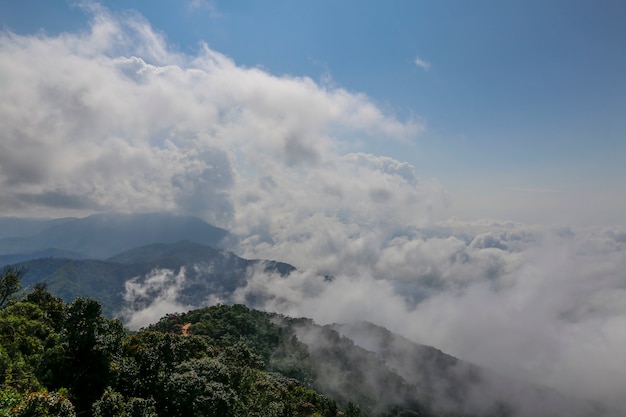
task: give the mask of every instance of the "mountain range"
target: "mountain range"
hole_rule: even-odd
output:
[[[226,230],[210,225],[198,218],[190,216],[179,216],[167,213],[125,214],[113,213],[91,215],[83,218],[45,219],[0,218],[0,256],[4,256],[4,263],[12,263],[9,256],[21,257],[21,260],[35,259],[41,255],[58,257],[69,254],[74,259],[81,258],[104,259],[133,248],[154,243],[173,243],[182,240],[188,240],[205,245],[216,246],[229,234]]]
[[[103,314],[109,317],[119,316],[128,306],[128,290],[136,287],[132,308],[140,311],[162,295],[156,283],[177,286],[176,300],[179,305],[204,306],[209,299],[228,299],[237,289],[246,285],[251,270],[255,268],[289,279],[296,267],[276,261],[245,259],[218,247],[229,232],[209,225],[198,218],[155,213],[143,215],[106,214],[79,219],[72,218],[49,220],[0,218],[0,261],[23,271],[22,284],[26,291],[42,281],[50,292],[69,302],[80,297],[90,297],[101,302]],[[281,358],[272,369],[306,384],[341,403],[355,400],[367,415],[498,417],[520,416],[606,416],[611,415],[593,404],[564,396],[553,390],[504,377],[446,354],[432,347],[421,345],[393,333],[387,329],[368,322],[346,323],[321,326],[308,319],[272,315],[269,319],[282,339],[266,357]],[[179,330],[186,324],[189,332],[199,335],[214,332],[203,309],[167,316],[154,326],[161,331]],[[230,330],[229,339],[245,338],[236,324]],[[250,333],[267,343],[259,329],[249,329]],[[296,354],[300,345],[306,347],[306,355],[300,357]],[[185,285],[177,285],[176,277],[184,276]]]
[[[68,302],[78,297],[89,297],[99,300],[102,304],[104,314],[111,317],[119,314],[125,303],[126,284],[132,280],[140,284],[158,271],[167,271],[174,275],[179,274],[184,268],[186,283],[177,297],[182,305],[204,305],[209,296],[226,297],[238,288],[246,284],[247,271],[252,267],[259,265],[267,272],[275,272],[284,276],[296,269],[291,265],[274,261],[246,260],[230,252],[219,250],[209,246],[187,241],[181,241],[176,243],[157,243],[136,248],[118,254],[104,260],[93,259],[43,258],[16,263],[14,267],[24,270],[22,285],[27,288],[41,282],[46,284],[48,289]],[[143,300],[133,300],[140,305],[148,305],[157,294],[145,294]]]

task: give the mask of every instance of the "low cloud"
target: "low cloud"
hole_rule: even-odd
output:
[[[247,287],[237,291],[235,301],[244,301],[251,294],[267,293],[263,308],[291,315],[311,317],[321,324],[365,320],[382,325],[417,342],[434,346],[448,353],[486,367],[504,375],[550,387],[575,397],[594,400],[623,410],[621,399],[626,393],[626,375],[621,352],[626,343],[622,329],[626,322],[626,299],[624,275],[626,247],[616,231],[578,230],[565,234],[558,230],[545,230],[517,225],[493,226],[491,232],[484,231],[484,223],[479,234],[435,237],[413,236],[396,237],[377,247],[372,246],[361,273],[341,274],[328,281],[312,273],[302,272],[285,279],[261,273],[253,275]],[[352,253],[349,242],[345,247],[335,247],[337,257],[350,260]],[[469,223],[465,232],[478,227]]]
[[[127,327],[132,330],[137,330],[150,324],[169,313],[189,311],[193,306],[182,304],[180,300],[180,294],[185,286],[185,269],[181,268],[178,274],[166,269],[154,271],[146,277],[136,277],[126,282],[124,298],[127,307],[120,313]]]
[[[364,242],[360,235],[345,236],[341,243],[332,247],[333,258],[318,267],[303,267],[286,277],[276,273],[269,273],[261,263],[243,272],[247,278],[233,292],[221,294],[219,299],[210,291],[192,306],[184,300],[183,291],[193,283],[186,272],[157,271],[150,276],[128,282],[126,295],[129,306],[125,316],[133,328],[141,327],[173,311],[181,311],[217,303],[244,303],[253,307],[297,317],[312,317],[318,324],[353,323],[365,320],[383,326],[416,342],[437,347],[447,353],[474,363],[510,380],[486,380],[484,387],[494,401],[516,394],[515,409],[523,415],[533,415],[534,396],[542,397],[542,386],[585,401],[590,400],[615,409],[618,415],[625,411],[621,400],[625,394],[626,379],[622,354],[626,341],[622,330],[626,322],[626,296],[623,272],[626,268],[626,245],[623,241],[623,231],[610,229],[561,229],[532,227],[506,222],[487,221],[464,224],[457,220],[397,236],[371,233]],[[293,252],[322,247],[329,240],[325,232],[291,236],[286,246],[293,246]],[[471,391],[465,397],[467,407],[491,407],[494,402],[483,402],[485,392]],[[544,398],[554,407],[560,407],[560,396]],[[257,252],[274,248],[257,242]],[[577,404],[563,398],[563,408]],[[537,383],[537,389],[526,386],[523,381]],[[371,350],[368,342],[356,341]],[[277,235],[273,245],[282,245]]]

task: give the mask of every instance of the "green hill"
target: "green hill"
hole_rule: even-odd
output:
[[[239,287],[246,284],[247,269],[255,265],[262,264],[264,269],[286,275],[295,269],[290,265],[273,261],[247,260],[228,252],[215,249],[209,246],[186,241],[169,244],[153,244],[140,247],[118,254],[106,260],[87,260],[44,258],[23,262],[13,265],[25,271],[22,281],[24,286],[28,288],[39,282],[46,283],[50,291],[68,303],[78,297],[90,297],[101,301],[105,316],[114,317],[124,306],[125,283],[134,278],[140,282],[153,271],[164,269],[171,270],[176,275],[182,268],[186,268],[187,285],[179,294],[181,302],[187,305],[202,305],[209,295],[226,297]]]
[[[53,296],[40,286],[19,301],[14,301],[0,310],[0,415],[22,417],[64,417],[87,416],[114,417],[183,417],[192,416],[221,417],[266,417],[301,416],[334,417],[341,414],[336,403],[294,379],[269,370],[265,361],[243,342],[195,335],[186,335],[146,330],[128,336],[118,321],[104,318],[100,313],[100,304],[94,300],[79,298],[68,304]],[[358,415],[352,405],[347,415]],[[224,327],[232,324],[227,320],[223,320]]]
[[[133,334],[126,333],[119,321],[103,317],[98,301],[80,297],[67,304],[40,285],[0,306],[0,415],[24,416],[136,416],[149,417],[206,416],[277,417],[300,416],[326,417],[349,416],[376,417],[486,417],[613,416],[597,407],[534,387],[520,392],[521,385],[508,379],[495,377],[502,396],[492,397],[487,382],[494,377],[489,372],[428,347],[416,344],[372,323],[320,326],[309,319],[297,319],[250,309],[242,305],[218,305],[182,313],[171,313],[152,325]],[[444,401],[436,395],[440,389],[452,391],[458,401]],[[479,398],[481,404],[465,402]],[[482,396],[472,397],[474,391]]]

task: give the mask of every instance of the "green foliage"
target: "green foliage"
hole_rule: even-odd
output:
[[[44,321],[44,313],[37,305],[25,302],[11,304],[0,311],[0,380],[4,385],[20,389],[27,389],[36,390],[40,388],[40,384],[36,376],[42,363],[45,351],[57,344],[59,339],[53,328]]]
[[[72,403],[62,394],[58,392],[50,392],[43,390],[34,392],[22,393],[9,389],[0,391],[0,416],[29,417],[76,417]]]
[[[297,340],[291,328],[277,324],[283,321],[282,317],[250,309],[243,305],[235,305],[231,306],[219,305],[196,310],[183,314],[170,314],[164,317],[157,323],[148,328],[152,330],[181,334],[184,324],[191,324],[187,331],[195,335],[207,336],[215,346],[226,348],[238,345],[244,345],[261,361],[253,365],[249,362],[246,366],[254,366],[281,373],[307,384],[311,383],[314,378],[313,364],[310,360],[306,346]]]
[[[6,266],[0,274],[0,308],[5,307],[15,293],[20,290],[21,286],[20,279],[25,270],[11,266]]]
[[[3,389],[0,393],[0,416],[47,416],[154,417],[200,416],[283,417],[292,416],[335,417],[340,414],[336,402],[311,389],[317,383],[316,366],[324,373],[331,369],[322,367],[297,338],[294,329],[305,322],[251,310],[242,305],[216,306],[187,313],[168,315],[149,328],[128,336],[119,321],[103,318],[100,304],[93,299],[79,298],[68,304],[51,295],[44,286],[35,286],[31,292],[5,306],[0,312],[0,379]],[[340,399],[347,405],[344,415],[365,417],[385,414],[361,412],[361,392],[357,390],[355,405],[345,395]],[[334,356],[334,367],[347,367],[351,359],[342,356],[343,339],[336,337],[335,346],[325,354]],[[356,376],[344,379],[357,384]]]
[[[94,417],[157,417],[153,400],[147,400],[140,398],[127,398],[110,388],[103,393],[102,397],[93,404],[92,409],[92,413]]]
[[[270,320],[270,316],[262,312],[248,309],[245,305],[232,305],[234,306],[219,305],[197,310],[184,314],[171,314],[163,318],[149,329],[164,332],[174,332],[179,333],[183,325],[188,323],[192,324],[189,331],[196,335],[208,336],[214,344],[225,347],[233,345],[238,342],[243,342],[267,363],[273,351],[279,342],[279,335],[276,327]]]
[[[61,342],[50,366],[50,372],[45,381],[52,387],[66,387],[70,389],[72,399],[79,414],[90,409],[93,402],[99,398],[112,380],[114,373],[111,366],[113,358],[117,357],[121,351],[121,344],[125,334],[120,321],[106,319],[101,314],[100,304],[95,300],[83,298],[79,298],[65,307],[62,323]]]
[[[23,301],[37,305],[42,310],[44,314],[43,318],[46,323],[55,329],[56,332],[60,331],[64,312],[64,301],[59,297],[53,296],[47,289],[45,284],[38,283],[34,286],[33,290],[24,297]]]

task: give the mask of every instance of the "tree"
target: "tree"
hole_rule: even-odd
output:
[[[140,398],[126,398],[120,393],[108,388],[104,393],[101,398],[94,403],[92,407],[92,413],[94,417],[158,417],[155,409],[153,400],[147,400]]]
[[[89,412],[93,403],[101,397],[114,376],[111,367],[111,360],[120,354],[122,341],[125,336],[124,328],[119,321],[106,319],[101,314],[101,305],[96,300],[80,297],[66,306],[63,319],[63,330],[61,334],[63,348],[59,355],[55,355],[56,362],[49,363],[51,377],[47,381],[53,388],[64,387],[69,389],[78,415]]]
[[[4,307],[11,298],[11,296],[21,289],[21,285],[20,280],[24,272],[24,269],[8,266],[3,269],[2,274],[0,274],[0,309]]]
[[[37,283],[31,292],[26,295],[23,299],[24,302],[31,303],[38,305],[44,313],[44,319],[48,325],[52,326],[56,331],[60,331],[63,323],[64,303],[62,299],[53,295],[48,291],[45,283]]]
[[[76,417],[75,411],[73,406],[63,393],[57,392],[50,392],[43,390],[23,394],[10,389],[5,389],[0,392],[0,415],[4,416],[25,417]]]
[[[348,402],[346,409],[346,413],[345,413],[347,417],[357,417],[361,416],[361,410],[353,403],[352,402]]]
[[[45,323],[43,319],[43,311],[35,304],[23,302],[12,303],[0,311],[0,384],[23,390],[38,390],[40,385],[36,375],[41,365],[44,354],[57,343],[58,337],[53,328]]]

